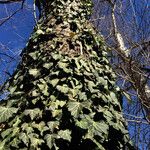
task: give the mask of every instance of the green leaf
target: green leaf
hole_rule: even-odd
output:
[[[36,69],[29,69],[29,74],[35,76],[36,77],[40,75],[40,74],[39,70],[35,68]]]
[[[83,93],[79,93],[79,99],[81,100],[85,100],[83,101],[87,100],[87,96],[85,92],[81,92]]]
[[[50,84],[54,85],[52,86],[54,87],[58,84],[59,80],[60,79],[54,79],[50,81]]]
[[[49,96],[48,87],[47,83],[45,82],[46,83],[37,84],[39,88],[45,96]]]
[[[32,123],[32,127],[35,128],[40,131],[40,133],[43,137],[43,132],[49,130],[48,126],[46,126],[44,121],[39,122],[41,123],[36,123],[34,122]]]
[[[17,87],[18,86],[13,86],[12,88],[12,85],[9,89],[11,95],[12,94],[16,91]]]
[[[107,80],[106,80],[102,77],[98,77],[98,82],[99,80],[101,84],[105,86],[107,85]]]
[[[40,117],[42,116],[42,111],[38,108],[34,108],[36,109],[26,109],[24,112],[25,115],[29,115],[32,121],[35,117],[39,116],[37,117]]]
[[[2,132],[1,135],[3,139],[9,135],[12,135],[9,133],[11,133],[13,129],[11,128],[9,129],[8,129]]]
[[[33,136],[33,137],[30,138],[31,142],[31,146],[34,146],[32,147],[37,148],[39,144],[40,146],[43,142],[44,144],[44,140],[37,138]]]
[[[50,69],[53,64],[54,63],[44,63],[43,66],[44,68],[49,69]]]
[[[14,127],[13,130],[12,134],[10,135],[15,136],[19,133],[20,129],[19,127]]]
[[[27,133],[28,134],[33,132],[34,131],[32,127],[28,125],[30,124],[26,123],[23,123],[21,127],[23,131],[26,131]]]
[[[52,112],[52,116],[54,117],[58,116],[62,116],[62,110],[61,109],[57,109],[53,111]]]
[[[26,133],[21,132],[19,135],[19,139],[22,140],[25,145],[28,146],[29,142],[29,139]]]
[[[94,132],[95,135],[101,135],[103,133],[107,134],[108,132],[108,125],[106,123],[102,122],[93,122]]]
[[[80,65],[78,59],[75,59],[75,63],[77,67],[78,70],[80,70],[82,66]]]
[[[53,130],[55,129],[59,129],[59,121],[51,121],[47,123],[49,128],[50,128],[51,132],[55,131]]]
[[[82,119],[81,121],[77,121],[76,124],[78,126],[83,129],[88,129],[89,125],[87,121],[88,120]]]
[[[58,62],[59,69],[60,68],[62,68],[63,69],[67,67],[68,65],[68,63],[60,62]]]
[[[59,90],[61,92],[66,94],[67,92],[68,94],[69,89],[67,85],[63,85],[63,86],[58,85],[56,86],[57,90]]]
[[[19,108],[10,107],[6,107],[0,106],[0,123],[7,121],[10,117],[12,117],[13,114],[17,113],[18,109]]]
[[[35,97],[39,96],[40,94],[38,90],[36,89],[32,91],[32,96]]]
[[[100,150],[105,150],[105,148],[98,142],[93,138],[92,137],[92,141],[96,144],[99,149]]]
[[[50,134],[46,134],[44,138],[46,141],[47,146],[48,146],[51,150],[53,146],[55,141],[54,137]]]
[[[19,148],[19,146],[20,140],[19,140],[16,138],[14,138],[10,144],[10,145],[14,147]]]
[[[61,138],[68,141],[71,141],[71,131],[69,130],[60,130],[58,133],[59,138]]]
[[[17,117],[15,123],[14,121],[13,127],[17,127],[21,121],[19,117]]]
[[[28,56],[31,56],[35,61],[37,59],[38,53],[39,52],[32,52],[28,54],[30,55]]]
[[[102,135],[103,132],[106,136],[108,133],[109,125],[108,127],[107,123],[103,122],[96,122],[91,119],[90,116],[86,115],[87,122],[89,123],[89,128],[91,132],[95,135],[103,136]]]
[[[117,105],[119,104],[118,100],[115,93],[114,92],[110,92],[110,96],[114,104]]]
[[[60,54],[52,53],[51,56],[52,56],[54,60],[58,60],[61,59],[62,56]]]
[[[40,29],[39,28],[36,32],[38,35],[43,34],[45,34],[44,31],[43,31]]]
[[[0,150],[6,150],[5,145],[6,139],[2,141],[0,141]]]
[[[88,88],[90,91],[91,92],[97,91],[93,88],[96,87],[95,83],[92,81],[87,81],[88,85]]]
[[[80,102],[68,102],[68,106],[67,104],[68,109],[71,113],[72,116],[77,117],[81,111],[82,110],[82,106]]]

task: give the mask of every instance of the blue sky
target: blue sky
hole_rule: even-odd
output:
[[[10,57],[14,57],[15,60],[13,60],[6,56],[2,55],[0,55],[0,85],[7,77],[5,71],[7,71],[10,73],[12,73],[16,67],[16,66],[20,59],[19,60],[19,55],[21,51],[25,46],[32,31],[35,23],[34,22],[33,15],[32,10],[33,12],[32,6],[32,2],[30,1],[26,1],[27,5],[24,9],[20,11],[8,21],[6,22],[1,26],[0,27],[0,52],[12,56]],[[21,4],[17,3],[16,4],[2,5],[0,5],[0,24],[2,20],[2,19],[7,17],[7,16],[11,14],[19,8],[20,8]]]

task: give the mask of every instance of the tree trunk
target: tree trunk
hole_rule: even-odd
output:
[[[92,25],[88,20],[92,7],[91,0],[52,0],[48,2],[44,1],[41,5],[43,10],[39,22],[35,28],[27,45],[22,54],[22,60],[9,83],[9,94],[8,99],[1,102],[0,110],[1,136],[0,149],[5,150],[41,150],[46,150],[50,149],[55,150],[80,150],[84,149],[91,150],[115,150],[134,149],[131,144],[123,117],[121,111],[121,96],[118,89],[115,85],[115,76],[106,57],[107,52],[102,38],[98,36]]]

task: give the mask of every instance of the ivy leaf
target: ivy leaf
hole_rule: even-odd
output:
[[[95,90],[94,87],[96,87],[95,83],[92,81],[87,81],[89,90],[92,92],[96,91]]]
[[[47,123],[49,128],[50,128],[51,132],[55,131],[53,130],[55,129],[59,129],[59,121],[51,121]]]
[[[36,109],[26,109],[24,112],[25,115],[29,115],[32,121],[35,117],[40,116],[42,116],[42,111],[38,108],[34,108]]]
[[[67,92],[68,94],[69,89],[67,85],[63,85],[63,86],[58,85],[56,86],[57,90],[59,90],[61,92],[66,94]]]
[[[30,124],[27,123],[23,123],[21,127],[24,132],[25,130],[27,134],[32,133],[34,131],[32,127],[28,125]]]
[[[118,105],[119,103],[115,93],[114,92],[110,92],[110,96],[114,104]]]
[[[17,113],[18,109],[19,108],[10,107],[6,107],[0,106],[0,123],[7,121],[10,117],[12,117],[13,114]]]
[[[49,69],[50,69],[50,67],[54,64],[52,63],[44,63],[43,66],[44,68]]]
[[[55,140],[53,136],[54,135],[48,134],[46,134],[44,138],[46,141],[47,146],[48,146],[51,150],[54,144]]]
[[[58,62],[58,66],[63,69],[67,67],[68,65],[68,63],[60,62]]]
[[[89,124],[89,128],[90,132],[94,134],[95,135],[103,136],[102,135],[103,132],[105,135],[108,133],[109,125],[108,127],[107,123],[103,122],[96,122],[91,119],[90,116],[86,115],[86,118],[84,118],[88,120],[87,121]]]
[[[38,35],[43,34],[45,34],[44,31],[43,31],[40,29],[39,28],[36,32]]]
[[[48,130],[50,129],[46,126],[44,121],[39,122],[41,123],[37,123],[33,122],[32,125],[32,127],[35,128],[40,131],[40,133],[43,137],[43,132]]]
[[[51,56],[52,56],[54,60],[58,60],[61,59],[62,56],[60,54],[52,53]]]
[[[71,140],[71,131],[69,130],[60,130],[58,133],[59,138],[61,138],[70,142]]]
[[[72,113],[70,114],[76,118],[81,111],[82,109],[82,104],[79,102],[68,102],[68,106],[67,104],[68,110]]]
[[[29,74],[34,76],[37,77],[40,73],[38,69],[29,69]]]
[[[39,88],[45,96],[49,96],[48,87],[47,83],[45,82],[46,83],[37,84]]]
[[[106,123],[100,122],[93,122],[93,126],[95,135],[101,135],[103,133],[107,134],[108,126]]]
[[[102,77],[98,77],[98,81],[103,85],[106,86],[107,84],[107,80],[106,80]]]
[[[28,56],[31,56],[35,61],[37,59],[38,53],[39,52],[32,52],[28,54],[30,55]]]
[[[18,86],[12,86],[9,88],[10,94],[12,94],[16,91],[17,87]]]
[[[59,80],[60,79],[54,79],[50,81],[50,84],[54,85],[52,86],[54,87],[58,84]]]
[[[19,146],[20,140],[19,140],[16,138],[14,138],[10,144],[10,145],[14,147],[19,148]]]
[[[76,124],[78,126],[83,129],[88,129],[88,124],[87,120],[83,119],[81,121],[77,121]]]
[[[2,132],[1,134],[2,138],[4,138],[8,136],[8,135],[12,135],[10,133],[12,132],[12,128],[8,129]]]
[[[85,92],[81,92],[80,94],[79,92],[79,99],[84,101],[87,100],[87,96]]]
[[[39,91],[36,89],[31,92],[31,93],[33,97],[36,97],[40,95]]]
[[[32,147],[37,148],[39,144],[40,146],[43,142],[44,144],[44,140],[34,137],[33,137],[29,139],[31,140],[31,146],[34,146]]]
[[[25,145],[28,146],[29,140],[28,135],[27,137],[26,133],[21,132],[19,135],[19,139],[22,140]]]
[[[0,142],[0,150],[6,150],[5,145],[6,139]]]

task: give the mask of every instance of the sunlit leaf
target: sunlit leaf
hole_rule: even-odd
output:
[[[68,141],[71,141],[71,131],[67,130],[60,130],[58,133],[58,137]]]
[[[7,121],[9,118],[13,116],[13,114],[17,113],[18,109],[19,108],[10,107],[6,107],[0,106],[0,123]]]

